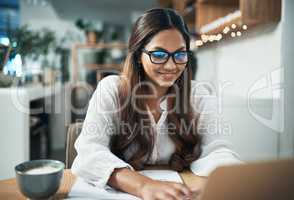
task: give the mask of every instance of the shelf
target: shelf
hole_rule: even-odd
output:
[[[237,29],[237,27],[239,27],[243,25],[241,13],[241,11],[237,10],[223,17],[213,21],[210,23],[206,24],[199,28],[198,33],[201,34],[208,34],[206,35],[217,34],[222,33],[225,28],[229,26],[231,30],[231,25],[234,24],[236,25],[236,28],[233,29],[235,31],[234,29]]]
[[[178,13],[182,15],[188,27],[190,32],[195,33],[195,18],[196,14],[195,9],[195,1],[197,0],[158,0],[160,6],[163,7],[167,8],[171,8],[175,9]]]
[[[116,48],[123,49],[127,48],[127,45],[123,43],[98,43],[96,44],[77,44],[73,47],[79,49],[102,49],[106,48],[104,49]]]
[[[78,51],[84,49],[110,49],[127,49],[127,45],[124,43],[117,42],[113,43],[107,43],[87,44],[75,44],[72,49],[72,53],[73,73],[73,80],[74,82],[78,81],[78,71],[79,67],[81,67],[78,61]],[[120,71],[122,68],[122,64],[114,63],[90,63],[86,64],[83,64],[83,68],[97,70],[97,76],[95,77],[99,78],[100,77],[99,72],[99,70],[102,71],[106,69],[111,70]]]
[[[201,38],[204,35],[210,37],[215,37],[221,34],[221,39],[232,38],[231,34],[238,34],[238,36],[244,35],[242,33],[248,29],[251,29],[255,27],[270,23],[276,23],[280,21],[281,17],[281,0],[159,0],[160,5],[163,7],[170,7],[175,9],[182,15],[190,30],[190,32],[195,33],[199,45],[199,40],[201,40],[203,44],[200,46],[205,46],[210,43],[218,41],[216,40],[203,43]],[[224,34],[224,29],[230,31],[225,31],[228,34]],[[233,24],[234,28],[231,27]]]
[[[25,100],[30,101],[32,101],[37,99],[44,98],[59,94],[60,93],[62,88],[62,84],[60,82],[56,82],[55,84],[43,86],[42,84],[28,84],[23,86],[13,87],[4,88],[0,88],[0,96],[2,95],[6,95],[11,97],[12,98],[17,98],[20,96],[26,97],[27,99]]]
[[[222,5],[233,5],[237,6],[239,4],[239,0],[198,0],[197,3],[206,4]]]
[[[120,70],[122,68],[122,64],[84,64],[84,67],[88,69],[94,69],[98,70],[109,69]]]
[[[221,39],[226,39],[236,37],[243,35],[243,32],[254,27],[270,23],[276,23],[280,21],[281,15],[281,0],[227,0],[223,1],[213,0],[198,0],[196,6],[196,11],[197,15],[196,19],[196,30],[199,36],[197,39],[198,47],[206,46],[211,43],[217,42],[219,40],[215,40],[208,42],[203,42],[202,36],[211,37],[221,34]],[[234,28],[231,28],[233,24]],[[225,30],[226,34],[223,34]],[[238,32],[238,36],[236,35]]]
[[[194,23],[195,17],[195,6],[193,5],[188,6],[190,7],[185,8],[182,15],[183,15],[185,21],[188,22],[190,21]]]
[[[202,27],[206,26],[215,22],[215,21],[225,17],[226,16],[239,10],[239,6],[233,5],[225,5],[227,6],[222,5],[208,4],[197,3],[196,6],[197,11],[196,24],[196,31],[201,34],[206,33],[202,31],[201,32]]]
[[[185,0],[185,7],[187,7],[191,6],[195,4],[195,0]]]
[[[172,0],[158,0],[158,2],[161,7],[170,8],[174,5],[173,4]]]
[[[252,0],[247,2],[246,0],[240,0],[240,9],[242,13],[242,19],[243,23],[251,25],[255,25],[269,23],[275,23],[280,21],[281,17],[281,12],[282,8],[281,7],[282,3],[280,2],[283,0]]]

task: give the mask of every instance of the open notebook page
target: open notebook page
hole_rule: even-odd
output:
[[[106,189],[99,188],[89,184],[82,179],[81,178],[77,178],[69,194],[68,195],[68,199],[73,199],[77,200],[82,199],[93,199],[114,200],[139,200],[139,198],[133,195],[119,191],[110,187]],[[140,173],[155,180],[170,181],[176,182],[180,183],[184,183],[183,182],[180,176],[176,171],[168,170],[143,170],[138,172]]]

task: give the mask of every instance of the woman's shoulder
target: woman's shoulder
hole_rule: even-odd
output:
[[[98,86],[101,85],[109,87],[117,87],[119,84],[120,80],[120,76],[118,75],[109,75],[103,78],[98,82]]]
[[[115,94],[117,94],[118,90],[118,85],[119,87],[120,81],[121,79],[119,75],[109,75],[103,78],[98,82],[96,90],[100,90],[101,92],[105,92]]]
[[[100,80],[97,85],[96,89],[93,95],[97,97],[95,98],[103,99],[104,101],[107,99],[112,102],[116,102],[118,97],[118,88],[120,81],[120,76],[116,75],[108,75]]]

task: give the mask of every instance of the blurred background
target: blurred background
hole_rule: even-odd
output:
[[[193,64],[194,79],[207,86],[219,98],[218,129],[231,143],[244,161],[277,159],[294,156],[294,78],[294,57],[293,37],[294,33],[294,2],[290,0],[128,0],[121,1],[117,0],[0,0],[0,159],[0,179],[14,177],[13,167],[20,162],[31,159],[50,158],[65,161],[66,130],[70,124],[83,121],[87,110],[87,104],[99,80],[108,75],[117,74],[121,71],[123,61],[127,53],[126,47],[133,23],[145,10],[155,7],[166,7],[176,9],[184,18],[188,25],[192,40],[191,46],[194,53]]]

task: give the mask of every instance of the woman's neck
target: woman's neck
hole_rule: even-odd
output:
[[[149,94],[152,94],[152,98],[148,98],[147,103],[149,107],[158,108],[159,108],[159,105],[161,100],[166,94],[169,88],[170,87],[163,87],[159,85],[158,85],[153,82],[147,77],[151,83],[152,83],[154,87],[148,88],[150,89]]]
[[[166,95],[168,88],[167,87],[163,87],[157,86],[156,89],[155,99],[159,100],[164,96]]]
[[[146,102],[148,106],[152,113],[155,112],[159,112],[160,110],[160,102],[162,98],[163,97],[164,97],[168,89],[169,88],[160,87],[156,86],[158,87],[155,87],[156,91],[153,91],[153,93],[152,98],[148,98],[147,102]]]

